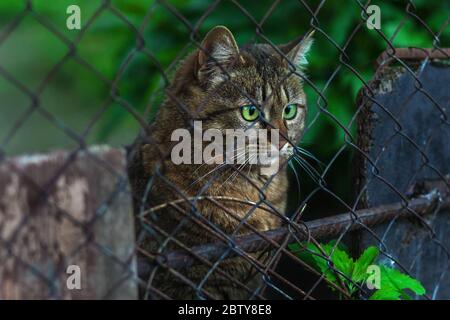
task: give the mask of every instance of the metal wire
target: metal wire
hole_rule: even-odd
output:
[[[28,0],[20,13],[0,28],[0,48],[13,36],[25,19],[32,18],[34,24],[48,30],[67,50],[34,89],[0,62],[0,77],[28,99],[28,106],[0,139],[0,165],[8,163],[8,147],[33,116],[39,115],[75,145],[62,165],[55,169],[53,177],[43,185],[36,183],[21,167],[9,166],[10,170],[29,182],[39,201],[16,225],[7,238],[0,237],[1,256],[11,258],[35,275],[38,281],[49,287],[47,298],[61,298],[59,270],[50,275],[35,267],[32,261],[24,261],[14,249],[17,239],[30,223],[30,219],[38,206],[50,207],[54,215],[75,225],[85,236],[74,251],[66,254],[73,258],[85,247],[90,246],[122,267],[124,277],[112,286],[105,298],[127,281],[134,281],[140,287],[140,299],[173,299],[158,277],[175,279],[181,288],[195,293],[195,298],[204,299],[218,298],[208,288],[208,283],[222,277],[232,284],[249,299],[283,298],[288,299],[317,299],[329,297],[322,291],[326,284],[342,298],[353,298],[344,282],[353,282],[351,278],[336,267],[331,257],[322,250],[318,255],[327,261],[329,269],[339,281],[331,282],[326,276],[298,257],[287,245],[295,243],[306,249],[306,243],[318,244],[326,239],[336,239],[333,251],[343,243],[355,245],[355,235],[365,234],[380,249],[382,258],[413,277],[415,261],[402,261],[395,253],[390,237],[397,230],[404,230],[398,221],[406,217],[419,223],[416,227],[427,234],[426,242],[413,255],[418,258],[423,252],[425,244],[431,244],[445,256],[446,263],[436,268],[434,283],[424,298],[436,299],[448,275],[450,257],[449,244],[428,217],[449,209],[449,172],[442,172],[427,147],[438,133],[449,129],[447,105],[443,105],[425,87],[421,80],[422,71],[436,60],[448,61],[450,52],[440,40],[448,25],[448,17],[439,31],[432,30],[416,10],[412,1],[406,1],[403,20],[390,38],[381,30],[373,30],[385,42],[386,50],[378,56],[376,73],[369,82],[348,55],[354,39],[366,25],[370,1],[347,1],[361,12],[361,19],[348,33],[343,45],[338,44],[321,23],[321,13],[327,1],[311,4],[301,0],[296,2],[299,11],[306,12],[311,20],[305,27],[314,30],[316,35],[336,50],[336,66],[319,87],[316,79],[306,78],[267,35],[267,23],[282,1],[273,1],[259,21],[242,1],[229,1],[254,28],[255,41],[271,46],[289,65],[291,74],[280,80],[280,85],[291,75],[299,76],[318,98],[308,106],[319,110],[308,123],[308,131],[322,118],[331,123],[343,134],[344,142],[320,171],[303,164],[304,171],[310,171],[317,176],[309,194],[303,195],[290,217],[278,211],[265,195],[273,177],[261,188],[255,185],[238,166],[230,166],[232,172],[246,180],[251,187],[258,189],[259,199],[255,201],[224,196],[209,196],[208,189],[218,178],[217,174],[207,178],[199,193],[193,196],[182,190],[165,175],[163,165],[164,153],[150,180],[146,182],[146,192],[142,198],[132,192],[127,182],[129,177],[89,149],[88,139],[94,128],[114,103],[123,108],[141,128],[143,138],[150,144],[155,143],[149,136],[156,126],[147,120],[159,106],[157,96],[163,94],[184,113],[189,115],[189,125],[198,118],[205,103],[193,114],[170,90],[173,71],[189,51],[198,50],[206,52],[201,43],[201,28],[225,1],[212,1],[194,24],[186,15],[185,8],[163,0],[155,1],[148,7],[139,28],[111,1],[102,1],[74,38],[69,38],[45,15],[36,10],[32,0]],[[42,104],[42,96],[58,72],[71,61],[86,70],[109,89],[91,117],[85,119],[85,129],[78,133]],[[93,213],[90,221],[80,221],[70,212],[60,207],[49,195],[61,177],[81,154],[109,172],[117,181],[113,191]],[[135,41],[125,54],[112,79],[107,78],[96,65],[84,58],[77,48],[100,16],[106,13],[113,15],[133,34]],[[142,203],[135,214],[138,231],[134,251],[124,260],[96,239],[92,226],[108,214],[107,209],[123,193]],[[429,187],[425,192],[413,195],[399,188],[379,167],[379,163],[398,137],[421,158],[415,172],[409,172],[408,187],[417,186],[424,172],[440,185],[439,194]],[[181,25],[186,35],[186,44],[167,68],[150,48],[145,32],[156,10],[161,10]],[[161,78],[160,85],[149,98],[145,111],[141,113],[119,90],[120,84],[137,56],[142,56],[153,64]],[[332,110],[329,91],[343,72],[348,72],[361,83],[362,89],[350,123],[343,123]],[[378,98],[376,88],[383,80],[386,70],[395,65],[413,79],[414,89],[402,103],[401,113],[393,112],[391,106],[383,105]],[[433,115],[440,120],[439,126],[428,127],[426,143],[418,143],[402,122],[408,102],[419,97],[433,106]],[[354,183],[357,187],[356,194],[351,200],[340,196],[338,185],[326,179],[338,167],[346,153],[352,153],[360,172]],[[364,117],[370,105],[392,123],[392,136],[374,153],[369,152],[370,143],[361,137],[370,130],[371,120]],[[393,44],[396,36],[407,22],[417,23],[433,40],[433,48],[395,48]],[[305,222],[303,212],[319,193],[340,207],[340,214],[329,212],[327,217]],[[248,265],[262,280],[255,288],[226,269],[230,261],[237,258]],[[283,228],[261,232],[250,222],[258,208],[283,220]],[[226,232],[209,217],[201,213],[202,204],[206,202],[237,223],[232,232]],[[376,182],[388,190],[395,201],[368,208],[367,189]],[[156,178],[178,197],[154,206],[147,205]],[[193,246],[184,243],[178,234],[193,225],[214,241]],[[175,229],[164,229],[155,214],[165,210],[175,212],[181,217]],[[242,218],[230,209],[237,203],[248,208],[247,214]],[[203,266],[197,279],[188,278],[188,269]],[[369,291],[359,283],[353,283],[360,291],[361,297],[368,297]],[[143,243],[149,239],[158,245],[151,252]],[[138,258],[138,273],[129,264],[137,254]],[[141,150],[129,149],[128,161]],[[382,223],[386,228],[374,230],[374,226]],[[227,80],[252,101],[240,87]],[[221,67],[223,74],[231,79],[226,69]],[[7,111],[2,107],[1,116],[7,116]]]

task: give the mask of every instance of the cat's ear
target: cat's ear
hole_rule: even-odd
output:
[[[306,57],[310,49],[313,42],[313,38],[314,30],[312,30],[304,36],[289,43],[281,46],[279,48],[294,65],[301,68],[307,65],[308,62]]]
[[[224,68],[239,59],[239,49],[233,35],[229,29],[223,26],[217,26],[210,31],[209,31],[202,42],[201,47],[198,52],[196,71],[201,73],[211,71],[215,68],[220,68],[216,65],[219,65]]]

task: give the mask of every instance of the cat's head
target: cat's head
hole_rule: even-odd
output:
[[[298,143],[304,131],[307,110],[306,97],[303,88],[304,81],[302,71],[306,64],[306,55],[312,43],[311,33],[301,39],[296,40],[288,44],[275,47],[267,44],[257,44],[238,47],[233,35],[226,27],[219,26],[212,29],[205,37],[200,48],[184,61],[175,76],[173,81],[171,98],[179,110],[188,110],[192,119],[202,119],[204,129],[214,128],[219,129],[277,128],[280,133],[280,147],[286,143],[285,137],[294,144]]]

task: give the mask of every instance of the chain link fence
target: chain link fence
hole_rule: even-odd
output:
[[[16,107],[4,92],[0,110],[2,128],[0,141],[0,297],[6,299],[22,298],[259,299],[369,299],[378,289],[367,285],[367,268],[373,264],[383,269],[393,268],[419,281],[426,291],[398,283],[398,290],[412,289],[415,298],[439,299],[450,298],[449,257],[450,231],[448,84],[448,15],[444,14],[439,26],[431,26],[413,1],[403,1],[398,19],[383,16],[383,3],[377,4],[381,12],[381,29],[373,28],[373,3],[355,0],[340,4],[358,15],[357,23],[346,26],[345,33],[329,29],[322,13],[333,5],[326,1],[269,1],[255,13],[247,1],[215,1],[185,5],[170,1],[149,1],[134,8],[118,1],[97,1],[86,15],[81,2],[82,28],[72,35],[60,22],[50,18],[37,1],[24,1],[14,14],[2,20],[0,32],[0,89],[14,91],[25,107]],[[227,164],[220,170],[204,166],[191,180],[169,167],[170,155],[154,148],[160,145],[162,123],[157,111],[161,104],[169,104],[185,122],[185,128],[192,131],[194,120],[200,120],[208,98],[230,87],[262,110],[266,107],[235,81],[234,70],[220,67],[221,85],[206,95],[195,112],[188,108],[183,90],[191,84],[175,88],[171,80],[190,52],[214,59],[202,41],[212,18],[233,7],[233,33],[238,36],[240,24],[251,30],[250,43],[264,44],[275,58],[285,62],[287,74],[271,90],[275,96],[292,77],[300,80],[308,96],[309,115],[304,138],[313,137],[302,148],[285,136],[294,151],[276,174],[256,184],[248,166]],[[26,37],[13,40],[26,24],[44,30],[63,48],[40,80],[30,84],[28,72],[18,72],[23,56],[7,57],[7,49],[14,40],[27,56],[43,48],[27,47]],[[270,35],[271,17],[285,14],[284,7],[299,15],[298,36],[312,30],[320,51],[312,49],[310,65],[303,71]],[[94,79],[103,92],[88,109],[65,114],[66,96],[56,97],[59,107],[48,107],[45,102],[49,91],[57,90],[64,67]],[[69,151],[18,157],[8,150],[26,140],[25,150],[37,151],[44,135],[57,135]],[[131,125],[115,135],[128,141],[127,150],[90,146],[95,142],[110,142],[100,134],[125,115]],[[344,78],[361,88],[347,119],[334,106],[335,101],[353,96],[348,92],[336,92],[331,89]],[[129,37],[112,74],[104,75],[109,37],[120,37],[125,28]],[[352,53],[374,49],[353,45],[368,34],[382,40],[384,50],[366,55],[380,58],[361,63]],[[430,41],[429,47],[412,47],[403,37],[399,49],[395,40],[410,23]],[[362,253],[373,245],[378,252],[357,278],[355,267]],[[182,44],[165,40],[165,23],[172,22],[185,39]],[[98,61],[86,58],[83,42],[94,29],[98,36],[88,40],[103,50],[95,51]],[[109,34],[99,32],[97,22],[105,15],[113,16],[116,25]],[[334,149],[325,155],[320,151],[333,134],[341,137]],[[314,64],[314,55],[326,56],[334,62],[324,70]],[[155,43],[163,45],[177,47],[169,58],[158,53]],[[273,188],[279,174],[288,177],[289,189]],[[83,97],[71,97],[67,103],[76,107],[86,102]],[[286,213],[273,203],[279,197],[287,200]],[[273,129],[278,125],[263,117],[264,125]],[[145,82],[149,72],[158,77],[151,83]],[[138,82],[137,88],[128,91],[127,82]],[[81,125],[73,126],[71,120],[76,115]],[[81,290],[77,285],[77,271],[81,277]],[[132,10],[139,10],[139,24]],[[99,139],[92,139],[93,132],[100,132]],[[40,61],[32,61],[38,73]],[[134,98],[145,91],[143,101]],[[136,61],[145,61],[142,71]],[[184,187],[198,181],[194,189]],[[242,186],[242,192],[229,191]]]

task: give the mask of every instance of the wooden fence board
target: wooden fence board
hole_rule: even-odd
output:
[[[132,277],[135,273],[134,250],[134,223],[132,215],[131,202],[125,168],[126,159],[124,151],[101,147],[93,147],[86,151],[78,152],[75,157],[71,153],[62,151],[44,155],[25,156],[10,159],[0,164],[0,299],[89,299],[114,298],[131,299],[137,298],[137,289]],[[66,272],[69,265],[79,265],[81,273],[81,289],[69,290],[66,285],[69,276]]]

